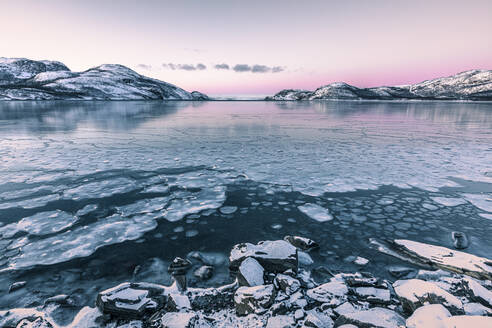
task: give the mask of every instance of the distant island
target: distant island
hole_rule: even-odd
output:
[[[0,100],[208,100],[208,96],[197,91],[189,92],[172,84],[146,77],[137,73],[129,68],[122,65],[110,64],[101,65],[82,72],[73,72],[63,63],[55,61],[36,61],[23,58],[0,58]]]
[[[272,96],[266,97],[265,100],[286,100],[290,101],[305,100],[330,99],[363,99],[386,100],[459,100],[488,101],[492,101],[492,70],[470,70],[450,76],[438,78],[411,85],[391,86],[387,86],[368,88],[359,88],[343,82],[334,83],[322,86],[313,91],[294,89],[289,89],[283,90]]]
[[[203,93],[196,91],[189,92],[172,84],[144,76],[123,65],[113,64],[106,64],[95,67],[82,72],[74,72],[61,62],[48,60],[38,61],[22,58],[6,58],[0,57],[0,100],[194,100],[213,100]],[[330,99],[335,100],[458,100],[477,101],[492,101],[492,70],[470,70],[450,76],[438,78],[411,85],[374,87],[370,88],[359,88],[343,82],[337,82],[322,86],[313,91],[296,89],[286,89],[264,99],[268,101],[290,101]]]

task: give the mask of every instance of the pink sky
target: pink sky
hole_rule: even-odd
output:
[[[118,63],[131,67],[140,73],[173,83],[188,90],[197,90],[211,94],[270,94],[285,88],[311,89],[336,81],[343,81],[360,87],[413,83],[474,68],[492,69],[492,18],[492,0],[455,1],[451,0],[415,1],[386,0],[308,1],[275,0],[267,1],[239,1],[221,0],[201,2],[191,0],[173,1],[154,0],[140,1],[123,0],[119,1],[100,0],[74,1],[52,0],[41,1],[27,0],[4,0],[0,13],[0,27],[3,32],[0,44],[0,56],[60,60],[75,71],[82,70],[105,63]],[[238,64],[264,67],[267,73],[237,72],[231,68]],[[229,65],[229,70],[217,70],[213,66],[224,63]],[[280,72],[272,73],[273,67],[280,67]],[[196,69],[198,64],[203,64],[206,69]]]

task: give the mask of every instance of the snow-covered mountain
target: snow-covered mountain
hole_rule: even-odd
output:
[[[341,82],[334,83],[320,87],[313,91],[287,89],[289,90],[283,90],[273,96],[267,97],[266,100],[304,100],[327,99],[381,99],[385,100],[400,99],[445,100],[477,100],[492,101],[492,70],[470,70],[451,76],[434,79],[411,85],[393,86],[387,86],[371,88],[360,88]]]
[[[0,100],[53,100],[57,99],[84,100],[132,100],[155,99],[186,100],[208,100],[206,95],[196,91],[188,92],[174,85],[159,80],[146,77],[122,65],[106,64],[81,72],[73,72],[62,63],[54,61],[36,61],[23,58],[0,58]]]

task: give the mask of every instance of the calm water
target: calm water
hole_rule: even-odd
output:
[[[356,270],[357,266],[343,259],[357,255],[371,259],[365,269],[385,276],[385,265],[399,263],[396,259],[377,254],[368,247],[368,237],[405,238],[452,247],[451,231],[458,230],[468,234],[471,244],[467,251],[490,258],[492,250],[492,104],[437,102],[410,103],[380,102],[223,102],[4,102],[0,107],[0,308],[36,305],[48,296],[69,293],[79,306],[93,303],[98,290],[129,280],[168,283],[167,264],[176,256],[183,256],[192,251],[200,251],[216,268],[215,277],[206,282],[192,281],[192,285],[215,285],[228,281],[227,258],[229,249],[238,242],[277,239],[291,233],[311,237],[323,245],[319,251],[311,254],[316,266],[325,265],[335,270]],[[13,281],[27,280],[26,287],[10,294],[6,292]]]

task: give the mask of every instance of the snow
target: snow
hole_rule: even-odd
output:
[[[408,280],[398,280],[393,285],[395,292],[403,303],[403,299],[414,304],[419,304],[422,299],[427,300],[430,296],[432,300],[436,298],[443,299],[442,304],[448,308],[455,309],[462,309],[464,304],[456,297],[439,287],[434,283],[416,279],[410,279]]]
[[[478,328],[488,328],[492,327],[492,317],[476,316],[463,315],[461,316],[454,316],[447,318],[443,320],[444,328],[471,328],[469,327]]]
[[[308,203],[307,204],[299,206],[298,207],[299,210],[311,218],[316,221],[321,222],[331,221],[333,218],[328,209],[322,207],[316,204]]]
[[[406,327],[409,328],[432,327],[443,327],[443,319],[452,316],[449,312],[445,307],[440,304],[429,304],[421,307],[415,310],[413,314],[406,320]]]
[[[492,194],[488,193],[490,194],[463,194],[464,198],[481,210],[492,213]]]
[[[401,326],[404,326],[405,322],[404,318],[399,315],[395,312],[384,308],[375,307],[368,310],[351,312],[343,315],[342,318],[347,319],[351,323],[353,323],[357,326],[377,327],[382,328],[393,328]]]

